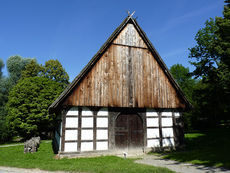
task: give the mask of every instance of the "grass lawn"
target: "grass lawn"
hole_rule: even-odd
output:
[[[230,169],[230,127],[228,126],[220,126],[220,127],[216,129],[212,129],[201,133],[189,133],[185,135],[186,146],[185,150],[181,151],[177,151],[169,153],[167,153],[163,157],[167,159],[171,159],[182,162],[189,162],[195,164],[203,164],[208,166],[212,166],[223,167]]]
[[[42,141],[38,152],[33,154],[28,153],[27,155],[23,153],[24,146],[15,146],[0,148],[0,166],[5,166],[25,168],[38,168],[44,170],[49,170],[56,171],[54,170],[72,171],[89,172],[104,173],[108,172],[109,173],[114,173],[121,172],[127,173],[131,172],[136,173],[149,173],[147,172],[156,173],[174,173],[166,168],[160,168],[134,163],[134,159],[125,159],[114,156],[104,156],[92,158],[86,158],[64,159],[56,160],[52,151],[51,142],[47,143]]]

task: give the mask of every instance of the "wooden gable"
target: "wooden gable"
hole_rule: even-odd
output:
[[[59,105],[82,106],[116,107],[154,108],[180,108],[184,109],[189,106],[189,103],[170,74],[167,68],[135,20],[131,18],[127,18],[111,36],[101,50],[95,56],[81,73],[63,93],[51,106],[55,108]]]

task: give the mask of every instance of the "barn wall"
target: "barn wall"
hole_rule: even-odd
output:
[[[67,97],[63,104],[65,105],[78,106],[90,106],[113,107],[124,107],[147,108],[185,108],[185,103],[181,100],[176,91],[163,70],[142,39],[136,30],[133,24],[128,24],[113,42],[98,61],[86,75],[82,79]]]
[[[156,111],[155,109],[147,109],[146,112],[147,135],[147,146],[148,148],[161,147],[174,147],[179,145],[179,139],[178,139],[181,135],[183,138],[183,133],[179,132],[180,133],[176,133],[176,132],[180,126],[176,121],[176,120],[181,119],[181,113],[176,111],[177,110],[172,110],[168,109],[160,111]]]
[[[80,107],[73,107],[68,111],[67,112],[65,122],[65,133],[63,141],[64,143],[64,147],[63,151],[66,152],[79,152],[84,151],[103,150],[107,150],[108,148],[108,109],[104,108],[94,111],[86,107],[78,108]]]
[[[78,141],[77,143],[78,137],[78,127],[79,111],[77,107],[73,107],[66,113],[65,124],[65,133],[63,142],[64,146],[64,151],[67,152],[73,152],[77,151],[78,145]]]
[[[160,147],[159,132],[159,122],[158,113],[153,110],[149,110],[149,108],[146,112],[146,116],[147,130],[147,147]]]
[[[121,112],[128,111],[128,113],[136,113],[142,118],[143,122],[144,131],[143,132],[144,143],[144,147],[150,148],[161,147],[169,147],[171,148],[180,145],[180,138],[182,134],[178,129],[179,125],[177,121],[181,119],[181,113],[175,110],[171,109],[160,110],[152,109],[138,109],[112,108],[97,108],[77,107],[73,107],[67,111],[66,116],[64,123],[64,135],[60,135],[63,137],[63,152],[79,152],[88,151],[116,149],[115,138],[115,123],[116,119]]]

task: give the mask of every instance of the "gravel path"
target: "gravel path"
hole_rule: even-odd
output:
[[[4,145],[0,145],[0,148],[9,147],[15,146],[24,145],[24,143],[19,143],[17,144],[10,144]],[[50,143],[52,141],[44,141],[44,143]]]
[[[63,172],[58,172],[44,171],[37,169],[26,169],[20,168],[6,167],[0,167],[0,173],[32,173],[30,172],[37,173],[65,173]]]
[[[4,145],[0,145],[0,148],[8,147],[15,146],[24,145],[24,143],[20,143],[22,144],[12,144]]]
[[[135,161],[138,163],[150,165],[160,167],[165,167],[176,172],[181,173],[230,173],[230,170],[229,170],[222,168],[209,167],[201,165],[194,165],[186,163],[182,163],[175,161],[163,159],[161,157],[153,155],[147,155],[143,156],[143,159]]]
[[[0,173],[72,173],[70,172],[56,171],[47,171],[36,169],[26,169],[22,168],[6,167],[1,167],[0,165]],[[71,172],[73,173],[78,173],[76,172]]]

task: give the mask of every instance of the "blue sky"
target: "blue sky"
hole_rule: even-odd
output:
[[[195,45],[194,37],[198,30],[204,26],[205,21],[211,17],[222,16],[222,12],[224,4],[223,0],[184,0],[144,1],[146,0],[138,1],[133,0],[129,1],[121,0],[112,1],[106,0],[86,0],[82,1],[74,0],[0,0],[0,57],[5,63],[10,56],[15,55],[26,57],[36,58],[40,64],[44,64],[48,59],[57,59],[60,61],[70,77],[70,81],[72,81],[98,50],[115,29],[117,28],[127,15],[127,10],[136,12],[133,17],[138,17],[137,21],[157,50],[169,69],[173,64],[179,63],[192,70],[193,68],[188,62],[188,49]],[[3,72],[7,75],[6,67]]]

